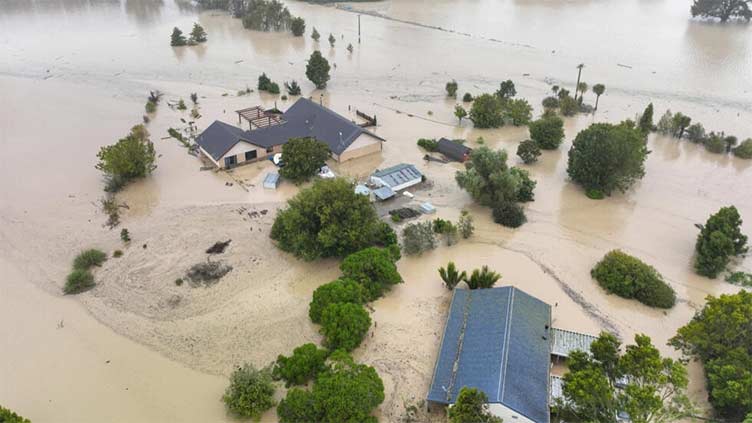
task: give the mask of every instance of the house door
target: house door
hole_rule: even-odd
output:
[[[257,157],[257,151],[255,150],[251,150],[253,151],[249,151],[245,152],[245,161],[251,161],[256,159]]]
[[[229,156],[224,159],[225,168],[229,168],[235,166],[237,163],[237,158],[234,154],[233,156]]]

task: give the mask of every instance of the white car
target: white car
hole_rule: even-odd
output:
[[[332,179],[336,177],[336,176],[332,170],[326,165],[325,165],[320,168],[318,173],[318,177],[325,179]]]
[[[270,159],[276,166],[280,167],[284,166],[284,162],[282,160],[282,153],[275,153]]]

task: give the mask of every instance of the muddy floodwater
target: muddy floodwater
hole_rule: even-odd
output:
[[[229,422],[220,398],[233,367],[248,360],[260,367],[305,342],[320,342],[320,335],[306,315],[312,290],[338,276],[337,261],[302,262],[277,250],[267,236],[276,211],[300,189],[284,182],[276,192],[261,189],[262,176],[274,166],[266,161],[220,173],[200,170],[202,163],[166,134],[169,127],[182,128],[189,115],[166,106],[195,92],[199,97],[199,130],[217,119],[237,124],[234,110],[259,104],[284,109],[293,102],[255,93],[238,97],[237,91],[254,86],[262,71],[279,83],[296,79],[306,95],[349,117],[356,108],[378,117],[376,133],[387,140],[382,154],[331,165],[337,173],[358,179],[379,168],[405,161],[415,163],[430,182],[414,192],[417,201],[432,201],[440,217],[456,219],[463,208],[475,215],[476,235],[457,244],[397,262],[405,282],[371,305],[374,325],[355,358],[376,367],[386,386],[386,399],[377,412],[382,421],[398,421],[405,407],[426,397],[451,294],[442,287],[435,269],[451,260],[467,270],[486,264],[502,274],[501,284],[512,284],[552,304],[555,327],[591,333],[609,329],[628,342],[637,333],[647,333],[665,354],[678,356],[665,342],[703,306],[705,297],[739,290],[726,282],[695,276],[691,263],[698,224],[722,206],[735,204],[744,218],[743,233],[752,234],[752,161],[711,154],[698,145],[651,135],[645,177],[627,192],[599,201],[588,200],[566,177],[567,152],[576,133],[592,123],[632,118],[652,101],[658,118],[667,109],[684,112],[709,129],[752,138],[752,25],[733,23],[722,25],[689,20],[688,1],[402,0],[322,6],[287,0],[289,9],[326,37],[335,34],[335,47],[303,37],[243,30],[241,23],[219,11],[198,11],[188,0],[0,0],[0,367],[0,404],[38,422]],[[494,91],[501,80],[510,79],[537,110],[553,83],[572,90],[578,64],[584,62],[583,81],[607,85],[596,113],[565,119],[566,140],[559,150],[544,152],[538,163],[525,167],[537,181],[534,202],[526,205],[528,223],[514,231],[492,223],[489,209],[476,206],[454,183],[454,173],[461,165],[424,162],[415,139],[447,136],[508,150],[512,164],[523,166],[513,152],[528,135],[526,127],[476,131],[466,122],[458,126],[443,84],[457,79],[460,94]],[[103,196],[101,175],[94,167],[99,147],[115,142],[142,119],[148,90],[164,91],[164,100],[148,126],[159,157],[154,175],[130,185],[116,197],[124,206],[120,226],[129,228],[133,244],[124,249],[117,230],[108,229],[98,203]],[[678,304],[661,312],[605,293],[588,275],[595,261],[617,247],[655,266],[677,292]],[[98,287],[72,298],[60,292],[74,254],[86,247],[125,251],[95,271]],[[213,287],[178,286],[174,283],[215,241],[233,239],[223,258],[234,270]],[[335,65],[328,88],[318,92],[305,78],[305,60],[316,47]],[[177,26],[188,32],[194,21],[205,27],[210,41],[197,47],[169,47],[169,33]],[[690,363],[690,395],[703,408],[708,408],[701,367]],[[734,263],[739,270],[752,271],[752,257]],[[361,39],[359,44],[357,12],[361,12]],[[276,421],[273,410],[262,421]]]

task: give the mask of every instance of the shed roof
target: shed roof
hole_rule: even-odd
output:
[[[427,400],[438,403],[453,404],[462,387],[475,387],[485,392],[490,403],[500,403],[537,423],[549,423],[548,391],[549,387],[550,345],[548,340],[550,323],[550,306],[516,288],[510,286],[497,288],[470,290],[455,289],[431,386]]]
[[[458,142],[446,138],[442,138],[438,140],[437,146],[437,150],[441,153],[447,157],[457,161],[463,161],[467,155],[471,153],[472,149]]]
[[[391,188],[398,186],[410,181],[413,181],[422,179],[422,174],[414,165],[402,163],[376,172],[372,175],[380,179]]]
[[[258,146],[266,148],[284,144],[291,138],[311,137],[327,144],[331,152],[338,155],[345,151],[361,134],[366,134],[384,142],[384,139],[361,127],[333,111],[306,98],[299,98],[281,117],[282,123],[274,125],[247,131],[215,120],[197,139],[197,143],[216,160],[220,158],[239,141],[246,141]],[[216,128],[222,128],[221,132]]]
[[[556,328],[552,328],[552,347],[551,354],[560,357],[568,357],[572,351],[577,350],[586,352],[590,352],[590,345],[598,338],[591,335]]]

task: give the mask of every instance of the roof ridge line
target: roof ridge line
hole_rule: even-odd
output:
[[[504,401],[504,397],[506,377],[507,372],[506,369],[508,363],[509,343],[509,339],[511,335],[512,315],[513,315],[515,287],[512,285],[509,295],[509,307],[507,311],[507,315],[506,328],[503,346],[504,348],[500,370],[498,391],[499,397],[499,401],[503,403]]]
[[[472,289],[467,294],[465,303],[463,309],[463,323],[459,335],[457,353],[453,361],[451,378],[450,379],[449,386],[447,390],[447,401],[450,401],[451,394],[456,378],[459,363],[462,351],[467,324],[470,307],[472,300]]]

